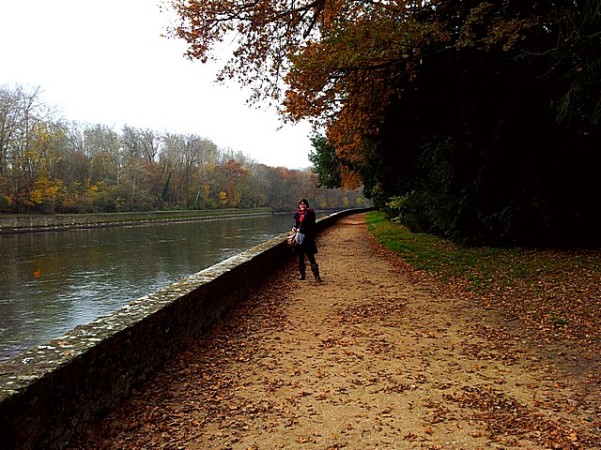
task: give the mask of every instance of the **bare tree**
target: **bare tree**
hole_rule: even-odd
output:
[[[155,131],[150,129],[143,129],[132,127],[125,125],[122,130],[122,140],[125,150],[129,157],[136,158],[143,158],[150,162],[154,162],[158,154],[161,140],[161,135]]]

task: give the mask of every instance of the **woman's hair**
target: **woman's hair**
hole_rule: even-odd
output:
[[[298,203],[300,205],[301,203],[306,205],[307,208],[311,207],[309,205],[309,204],[308,200],[304,198],[301,198]]]

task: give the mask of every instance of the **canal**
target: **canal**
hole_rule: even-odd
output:
[[[146,225],[0,235],[0,361],[13,357],[33,346],[61,336],[78,325],[88,323],[125,305],[130,301],[206,268],[287,231],[294,224],[290,215],[261,216],[176,223],[153,223]]]

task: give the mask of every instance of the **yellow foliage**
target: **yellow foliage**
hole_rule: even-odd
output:
[[[40,205],[49,202],[54,202],[57,200],[59,193],[63,187],[63,182],[60,180],[49,180],[45,174],[42,174],[34,183],[33,189],[29,193],[26,199],[26,203],[33,205]]]
[[[222,191],[220,191],[219,194],[219,202],[220,206],[227,206],[228,202],[228,195],[226,192]]]

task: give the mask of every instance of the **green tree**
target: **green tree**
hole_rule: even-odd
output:
[[[329,188],[336,188],[340,187],[342,183],[341,176],[341,163],[337,155],[336,149],[333,145],[329,145],[325,136],[315,135],[311,137],[313,149],[309,155],[309,159],[313,164],[313,171],[316,173],[318,186]]]

